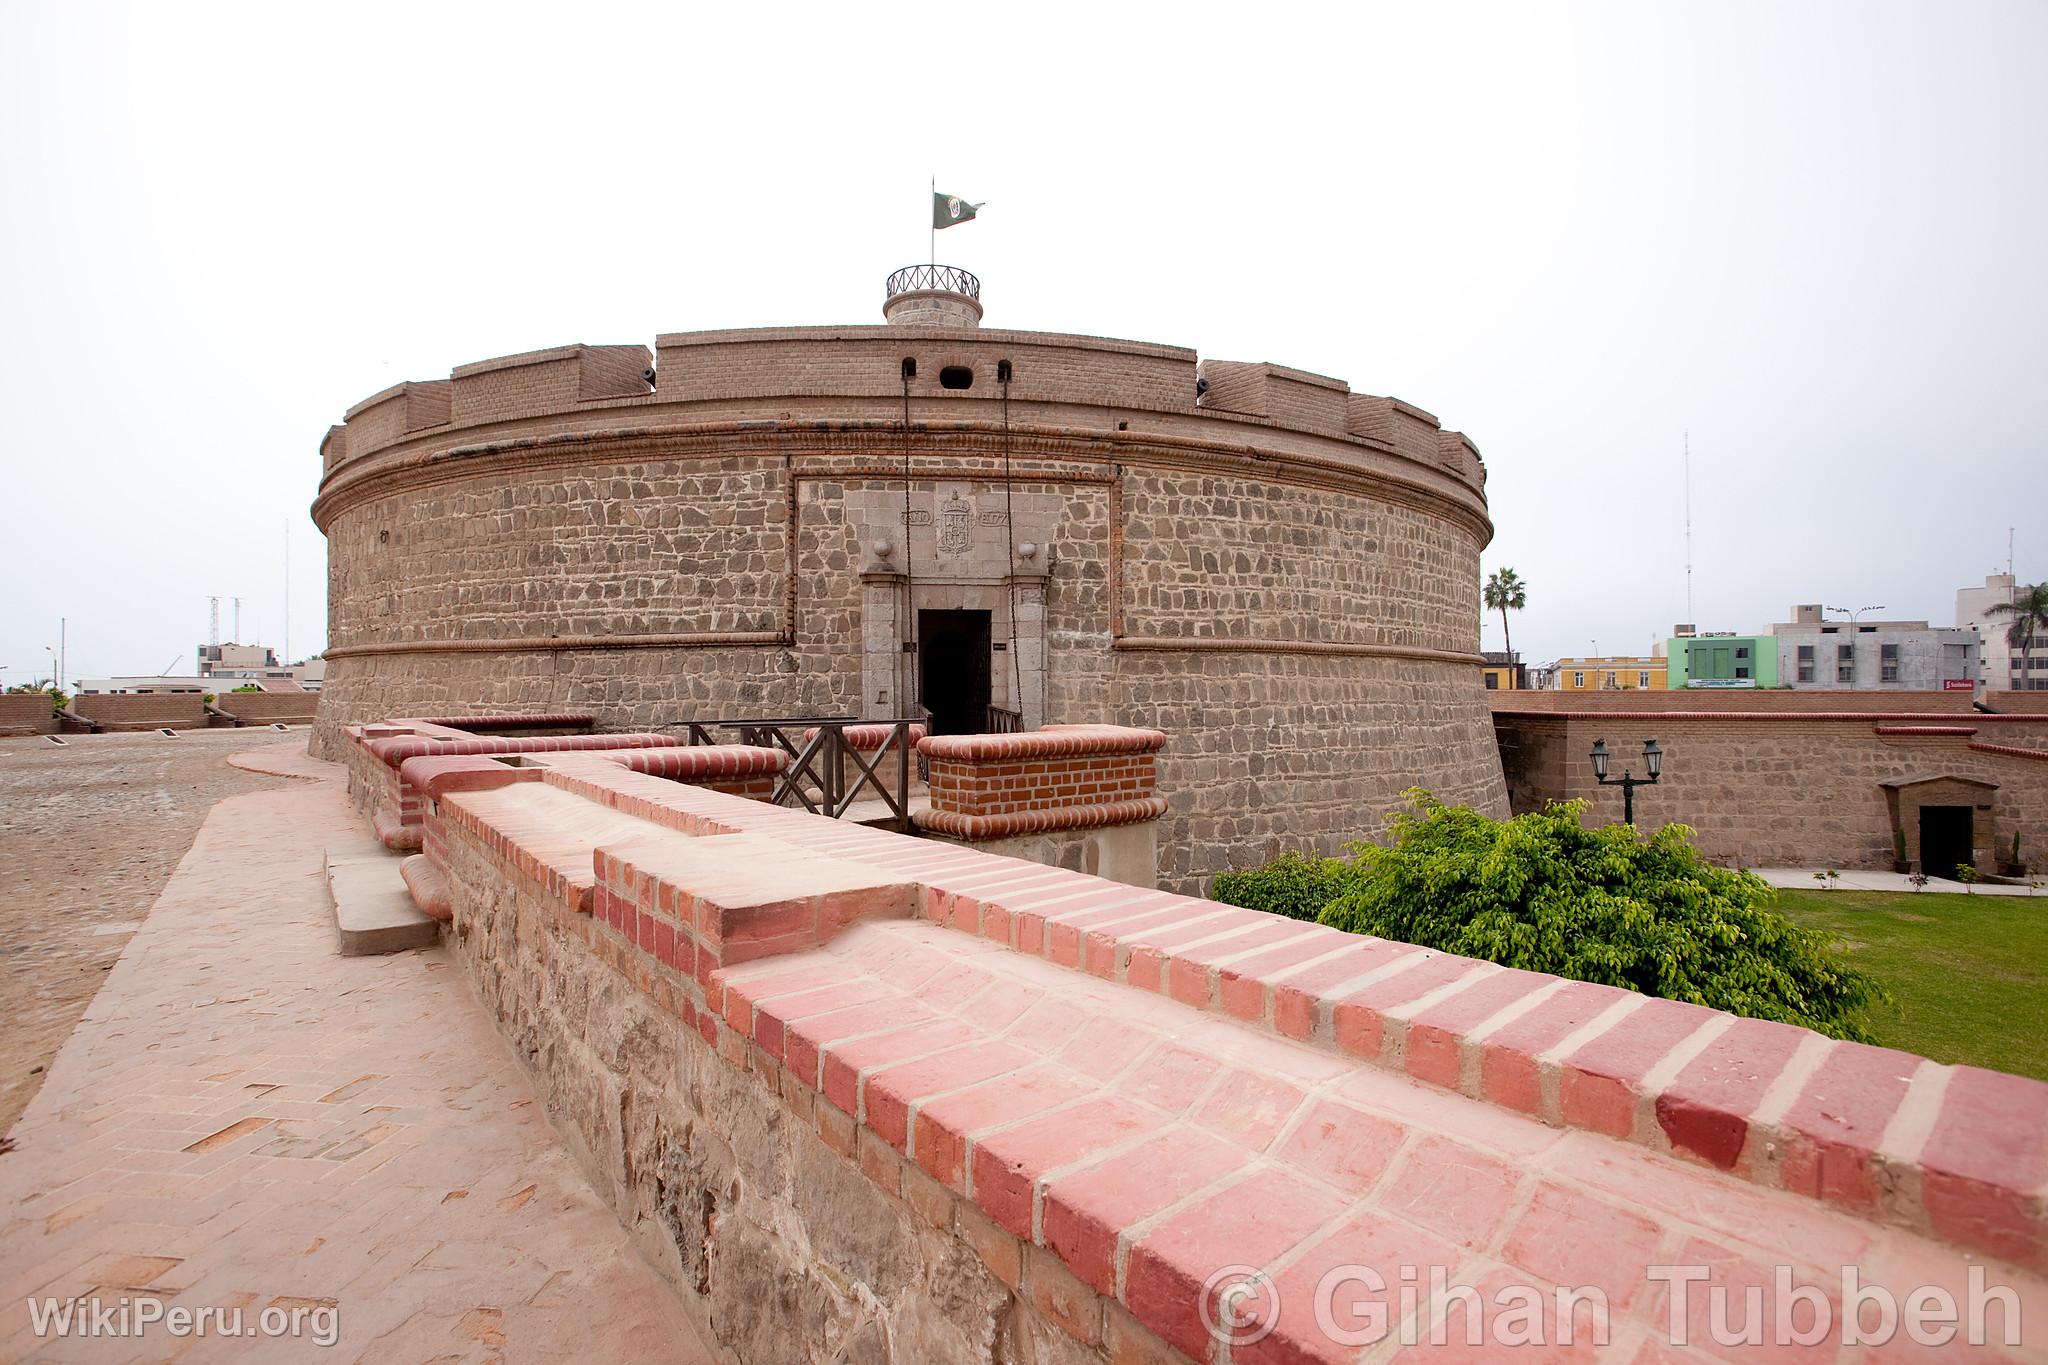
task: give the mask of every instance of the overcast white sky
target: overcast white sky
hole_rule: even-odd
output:
[[[324,544],[308,517],[324,428],[371,391],[471,360],[565,342],[646,342],[667,329],[877,320],[882,276],[925,255],[926,182],[989,204],[979,222],[941,236],[942,255],[983,275],[989,324],[1127,336],[1311,369],[1414,402],[1470,434],[1488,459],[1497,536],[1485,563],[1515,565],[1531,586],[1514,638],[1528,658],[1643,649],[1686,615],[1681,439],[1691,432],[1695,617],[1704,629],[1753,629],[1810,600],[1949,621],[1955,589],[2003,567],[2012,524],[2022,580],[2048,573],[2048,393],[2048,4],[1621,6],[1116,6],[71,5],[0,2],[0,532],[9,553],[0,608],[0,680],[46,674],[60,616],[70,619],[68,677],[190,669],[211,594],[243,596],[242,636],[284,647],[289,529],[291,653],[324,643]]]

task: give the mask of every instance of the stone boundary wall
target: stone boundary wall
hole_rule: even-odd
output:
[[[1674,1256],[1705,1257],[1741,1284],[1773,1263],[1960,1279],[1961,1261],[1925,1236],[2015,1262],[1994,1269],[2037,1297],[2047,1263],[2048,1085],[1577,983],[835,822],[652,778],[586,753],[553,760],[577,769],[502,770],[488,791],[423,774],[452,908],[451,946],[531,1067],[552,1115],[626,1224],[720,1346],[741,1360],[837,1360],[856,1341],[875,1360],[1221,1360],[1200,1325],[1206,1273],[1229,1261],[1267,1268],[1289,1294],[1274,1333],[1232,1360],[1321,1359],[1307,1292],[1329,1264],[1443,1258],[1466,1274],[1583,1283],[1590,1253],[1618,1281]],[[571,792],[632,827],[590,835],[588,901],[551,872],[576,857],[538,818]],[[1624,1314],[1627,1335],[1661,1319],[1661,1295],[1641,1294]]]
[[[198,729],[207,727],[207,719],[201,693],[154,693],[150,694],[82,694],[75,697],[69,710],[109,731],[132,731],[162,728]]]
[[[1487,698],[1493,711],[1521,714],[1540,712],[1607,713],[1611,712],[1802,713],[1940,714],[1979,715],[1972,693],[1940,691],[1811,690],[1775,689],[1725,689],[1521,690],[1488,692]],[[1985,691],[1980,699],[1997,714],[2048,714],[2048,692]]]
[[[1816,713],[1866,712],[1888,714],[1973,713],[1971,692],[1889,691],[1702,688],[1698,689],[1552,690],[1520,690],[1487,694],[1494,712],[1607,712]]]
[[[58,724],[53,711],[51,698],[46,694],[0,694],[0,736],[16,736],[50,734],[57,733]]]
[[[2038,865],[2048,853],[2048,765],[2032,760],[2032,752],[2048,754],[2048,716],[1922,714],[1527,711],[1496,707],[1495,722],[1512,809],[1524,813],[1552,800],[1585,799],[1589,822],[1619,821],[1623,812],[1620,790],[1597,785],[1587,756],[1596,738],[1608,741],[1613,775],[1630,766],[1641,776],[1640,742],[1655,737],[1665,751],[1661,782],[1636,790],[1636,820],[1644,831],[1679,822],[1695,829],[1700,851],[1714,862],[1752,867],[1889,868],[1895,857],[1891,809],[1882,783],[1951,776],[1998,784],[1988,848],[2005,851],[2018,831],[2029,861]]]

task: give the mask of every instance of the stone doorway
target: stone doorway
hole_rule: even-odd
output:
[[[1954,879],[1958,866],[1973,862],[1973,808],[1969,806],[1945,805],[1922,805],[1919,809],[1919,840],[1922,857],[1922,869],[1928,876]]]
[[[1930,774],[1882,782],[1897,856],[1929,876],[1952,878],[1958,864],[1966,862],[1987,868],[1996,817],[1996,784],[1955,774]]]
[[[987,714],[991,699],[992,612],[984,610],[921,610],[917,613],[918,631],[919,693],[923,707],[930,713],[933,734],[976,734],[987,730]]]

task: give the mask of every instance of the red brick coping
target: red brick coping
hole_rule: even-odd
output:
[[[995,946],[1171,1000],[1210,1016],[1463,1094],[1505,1112],[1621,1140],[2039,1270],[2048,1269],[2048,1084],[1823,1037],[1808,1030],[1458,957],[1163,892],[1148,892],[955,846],[937,846],[581,761],[575,774],[538,770],[545,781],[689,835],[750,833],[915,880],[922,917]],[[824,1097],[844,1116],[876,1112],[862,1085],[872,1063],[831,1057],[845,1021],[827,1014],[813,1026],[766,1011],[744,990],[728,999],[718,939],[682,923],[678,894],[621,851],[600,907],[629,977],[664,965],[659,927],[669,923],[668,957],[694,989],[671,989],[675,1010],[727,1053],[726,1029],[788,1058],[799,1037],[823,1066]],[[781,943],[783,953],[829,938],[843,918],[813,907],[806,931]],[[967,1082],[943,1065],[920,1081],[932,1094]],[[973,1159],[975,1122],[937,1141]],[[1025,1160],[1005,1181],[1029,1188],[1040,1174]],[[926,1126],[943,1129],[942,1111],[927,1109]]]
[[[562,729],[576,727],[589,728],[597,723],[593,713],[541,713],[528,715],[479,715],[427,718],[409,718],[393,722],[397,724],[418,724],[465,731],[483,731],[525,728]]]
[[[2048,751],[1981,742],[1972,742],[1966,747],[1977,751],[2039,761],[2048,761]]]
[[[865,723],[845,726],[842,732],[848,745],[859,752],[868,753],[881,749],[895,733],[895,725],[887,723]],[[910,742],[914,748],[928,736],[928,727],[920,723],[913,723],[907,728]],[[806,743],[816,738],[820,728],[812,726],[803,732]]]
[[[1977,728],[1972,726],[1912,725],[1877,725],[1873,727],[1874,733],[1883,736],[1965,737],[1978,733]]]
[[[999,734],[934,736],[920,742],[917,749],[929,759],[980,763],[1159,752],[1167,738],[1160,730],[1099,724],[1045,726],[1035,731]]]
[[[415,735],[365,739],[365,747],[388,766],[399,769],[407,759],[425,755],[446,756],[503,755],[620,749],[643,749],[686,746],[685,738],[655,733],[609,733],[593,735],[514,737],[508,736],[451,738]]]
[[[1156,819],[1167,813],[1167,802],[1156,794],[1156,755],[1167,737],[1157,730],[1104,725],[1049,726],[1035,732],[926,738],[917,747],[929,764],[930,809],[916,817],[920,829],[978,842],[1028,834],[1107,827]]]

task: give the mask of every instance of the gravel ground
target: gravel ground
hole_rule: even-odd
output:
[[[189,846],[209,809],[222,797],[290,784],[232,767],[226,757],[287,738],[266,729],[192,731],[170,739],[154,733],[68,736],[63,747],[39,738],[0,739],[0,1022],[0,1134],[7,1133],[40,1086],[43,1074]]]

